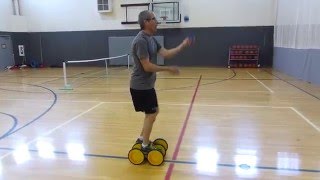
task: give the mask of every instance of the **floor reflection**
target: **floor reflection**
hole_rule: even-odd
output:
[[[277,168],[280,169],[291,169],[298,170],[300,167],[300,159],[298,154],[297,153],[279,152],[277,154]],[[279,171],[279,174],[298,174],[301,172],[297,171]]]
[[[199,147],[197,150],[196,157],[197,165],[196,167],[198,172],[203,173],[208,173],[213,174],[217,173],[217,166],[219,158],[219,154],[217,153],[217,149],[213,148],[205,147]]]
[[[85,149],[83,145],[84,144],[76,143],[69,143],[67,144],[66,145],[67,152],[68,154],[68,158],[71,160],[81,161],[85,161],[86,159],[84,153],[85,155]]]
[[[14,160],[15,160],[17,164],[21,164],[25,162],[30,160],[31,158],[30,152],[28,148],[28,145],[24,144],[22,144],[16,148],[13,153]]]
[[[256,155],[256,150],[244,149],[237,149],[237,153],[234,157],[235,165],[235,171],[237,175],[237,176],[241,177],[252,178],[257,176],[257,167],[256,169],[258,159]]]

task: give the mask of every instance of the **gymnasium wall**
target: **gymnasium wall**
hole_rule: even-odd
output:
[[[0,1],[0,30],[3,31],[11,31],[11,23],[10,21],[12,12],[11,3],[9,0],[2,0],[4,1]]]
[[[261,49],[260,62],[261,66],[272,66],[273,44],[274,0],[223,0],[181,0],[182,12],[182,16],[189,15],[190,21],[177,24],[164,28],[159,27],[158,35],[164,36],[164,46],[170,48],[179,44],[187,35],[192,34],[196,36],[197,42],[193,48],[183,52],[171,60],[166,62],[166,64],[174,64],[182,66],[221,66],[226,67],[228,58],[228,48],[234,44],[255,44],[259,45]],[[66,59],[91,59],[95,58],[108,57],[108,37],[113,36],[133,36],[137,33],[139,29],[138,25],[125,25],[121,24],[125,16],[125,9],[119,6],[120,4],[127,3],[146,2],[137,0],[113,0],[112,12],[108,13],[101,13],[97,12],[97,8],[96,1],[80,0],[48,0],[44,1],[34,0],[21,1],[21,12],[26,17],[28,24],[28,41],[26,47],[27,61],[34,60],[41,61],[48,66],[61,66],[61,62]],[[138,14],[130,14],[135,17]]]
[[[277,2],[275,28],[274,60],[274,68],[282,72],[300,79],[313,83],[320,84],[320,74],[319,70],[320,66],[320,13],[319,9],[320,5],[320,1],[316,0],[278,0]],[[289,2],[291,6],[287,6]]]
[[[0,0],[0,33],[1,31],[8,32],[24,32],[28,31],[27,28],[27,22],[25,17],[23,16],[19,16],[13,15],[13,13],[12,0]]]
[[[43,1],[35,0],[25,0],[21,2],[21,10],[28,20],[28,28],[30,32],[44,32],[67,31],[82,31],[103,30],[126,29],[136,29],[138,25],[122,25],[121,23],[125,18],[125,8],[119,6],[122,4],[140,2],[147,2],[147,0],[113,0],[112,12],[108,13],[99,13],[97,10],[96,0],[47,0]],[[175,27],[223,27],[246,26],[273,26],[274,22],[274,0],[219,0],[181,0],[181,6],[182,16],[187,15],[190,17],[190,22],[180,24]],[[134,18],[130,17],[132,19],[137,19],[137,14],[129,12],[128,16],[134,16]]]
[[[164,37],[164,47],[169,48],[175,47],[189,34],[194,34],[197,38],[197,43],[191,48],[184,51],[175,57],[165,62],[166,65],[194,66],[227,66],[228,52],[229,46],[235,43],[246,44],[257,44],[261,46],[261,56],[260,63],[264,66],[271,66],[273,45],[273,27],[234,27],[230,28],[218,27],[204,28],[160,29],[157,34]],[[109,57],[108,49],[109,51],[108,37],[117,37],[134,36],[139,30],[110,30],[106,31],[86,31],[64,32],[54,32],[32,33],[27,34],[31,45],[26,47],[28,60],[34,60],[41,61],[40,50],[40,46],[42,53],[42,59],[47,66],[61,66],[64,60],[71,60],[92,59],[104,57]]]

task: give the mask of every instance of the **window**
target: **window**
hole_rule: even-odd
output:
[[[112,11],[112,7],[111,0],[97,0],[98,7],[98,11],[101,12],[110,12]]]
[[[20,9],[19,0],[12,0],[13,15],[19,15],[17,16],[22,15],[20,13]]]

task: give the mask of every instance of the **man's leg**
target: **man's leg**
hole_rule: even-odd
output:
[[[143,141],[143,127],[140,134],[140,135],[136,141],[136,143],[140,143],[140,145]]]
[[[147,146],[150,142],[150,137],[152,130],[153,125],[156,119],[156,117],[159,111],[158,112],[158,107],[156,111],[156,112],[152,114],[146,114],[145,117],[143,127],[142,133],[143,139],[143,147]]]
[[[144,99],[143,92],[138,90],[132,89],[130,87],[130,91],[134,107],[136,112],[137,112],[143,111],[143,107],[144,101],[143,103]],[[141,144],[143,140],[143,127],[140,134],[140,137],[136,140],[136,144],[137,143]]]
[[[140,134],[140,139],[143,140],[143,127]]]

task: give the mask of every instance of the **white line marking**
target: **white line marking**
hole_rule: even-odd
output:
[[[194,105],[196,106],[219,107],[238,107],[257,108],[290,108],[292,107],[282,106],[261,106],[249,105],[233,104],[229,105],[215,104],[199,104],[195,103]],[[108,102],[98,101],[84,101],[78,100],[80,101],[64,100],[59,100],[59,102],[76,103],[92,103],[111,104],[132,104],[132,102],[130,101],[112,101]],[[188,106],[191,104],[187,103],[158,103],[163,105],[180,106]],[[48,101],[50,102],[54,100],[43,100],[25,99],[0,99],[0,101],[3,100],[15,100],[30,101],[34,101],[39,102],[44,101]]]
[[[81,116],[91,111],[102,104],[104,103],[100,103],[87,110],[83,112],[69,120],[54,128],[49,131],[48,131],[42,135],[41,135],[30,141],[25,144],[28,145],[36,141],[40,138],[48,135],[52,133],[58,129],[59,129],[69,123],[75,120]],[[7,153],[4,155],[0,157],[0,160],[2,160],[13,153],[13,151],[12,151],[8,153]]]
[[[213,106],[218,107],[240,107],[257,108],[287,108],[287,109],[292,107],[275,106],[262,106],[246,105],[240,105],[242,104],[238,105],[234,104],[235,105],[227,105],[211,104],[199,104],[195,103],[194,106],[206,106],[211,107],[209,106],[215,107]],[[158,103],[164,105],[181,106],[188,106],[191,104],[187,103]],[[111,104],[130,104],[133,102],[104,102],[102,103]]]
[[[232,105],[228,105],[212,104],[199,104],[195,103],[194,106],[199,106],[216,107],[237,107],[254,108],[283,108],[287,109],[292,107],[280,106],[262,106],[246,105],[240,105],[242,104],[237,105],[237,104]],[[158,103],[164,105],[181,106],[188,106],[191,104],[187,103]],[[111,104],[130,104],[133,102],[104,102],[102,103]]]
[[[203,92],[215,92],[232,93],[264,93],[268,91],[232,91],[214,90],[208,90],[204,89],[200,91]],[[186,87],[185,89],[158,89],[158,93],[167,92],[194,92],[194,90],[188,89],[186,89],[190,87]],[[125,93],[127,92],[127,88],[111,88],[110,86],[109,90],[113,90],[113,91],[114,92],[103,92],[106,93]],[[94,89],[98,89],[96,88],[85,87],[84,89],[89,90]],[[110,84],[111,85],[124,85],[122,84]],[[117,90],[120,92],[114,91],[115,90]],[[105,84],[105,85],[109,85],[109,84]],[[43,93],[45,92],[40,92]],[[191,86],[190,88],[192,88]],[[65,91],[61,91],[63,92]],[[60,93],[62,94],[64,93]],[[125,91],[122,91],[123,90]],[[89,95],[89,92],[88,93]]]
[[[314,128],[319,132],[320,132],[320,128],[318,127],[313,123],[306,117],[301,113],[293,107],[289,108],[291,109],[295,112],[302,118],[310,125]]]
[[[272,90],[263,83],[250,73],[247,71],[246,72],[256,80],[261,84],[269,91],[272,93],[274,93],[274,91]]]
[[[262,106],[246,105],[240,105],[242,104],[237,105],[237,104],[232,105],[228,105],[212,104],[199,104],[195,103],[194,106],[199,106],[216,107],[236,107],[253,108],[282,108],[287,109],[292,107],[280,106]],[[164,105],[181,106],[188,106],[191,104],[187,103],[158,103]],[[111,104],[130,104],[133,102],[104,102],[102,103]]]
[[[211,106],[215,107],[213,106],[218,107],[237,107],[252,108],[280,108],[280,109],[282,108],[287,109],[291,107],[279,106],[263,106],[247,105],[242,105],[240,104],[236,105],[238,104],[230,105],[218,105],[202,104],[196,104],[195,102],[194,106]]]
[[[226,91],[210,90],[202,90],[199,92],[216,92],[231,93],[264,93],[268,91]],[[194,90],[181,90],[175,89],[177,90],[161,90],[163,91],[167,91],[169,92],[174,91],[172,92],[176,91],[178,92],[181,91],[187,91],[194,92]]]

